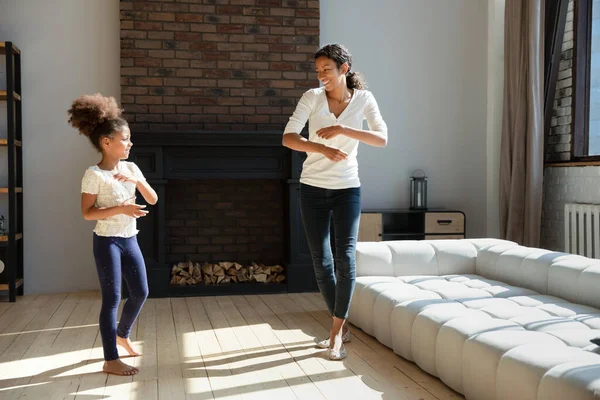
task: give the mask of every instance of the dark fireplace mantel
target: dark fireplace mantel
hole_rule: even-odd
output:
[[[254,294],[280,292],[305,292],[317,290],[312,264],[299,212],[299,178],[304,155],[286,148],[281,145],[282,132],[247,132],[227,131],[221,132],[154,131],[150,132],[135,132],[132,136],[133,146],[130,159],[138,165],[160,196],[157,205],[148,207],[150,214],[138,220],[140,232],[138,237],[146,262],[151,297],[206,295]],[[166,259],[166,219],[164,198],[170,180],[202,180],[207,179],[279,179],[286,188],[285,209],[286,245],[284,264],[287,276],[286,284],[242,284],[178,286],[169,284],[170,266]]]

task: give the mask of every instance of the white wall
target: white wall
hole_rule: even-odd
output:
[[[98,92],[120,98],[119,0],[1,0],[0,5],[0,41],[13,41],[22,51],[23,106],[25,270],[25,293],[39,293],[96,289],[98,285],[92,254],[92,222],[83,221],[80,214],[80,182],[86,167],[97,162],[97,154],[87,139],[68,126],[66,112],[73,100],[81,94]],[[1,134],[6,135],[5,112],[0,118]],[[6,165],[6,150],[0,152],[0,165]],[[2,167],[3,174],[0,178],[6,178],[6,168]],[[6,214],[7,208],[4,202],[1,212]],[[0,185],[6,185],[5,179]]]
[[[429,177],[429,206],[455,208],[466,212],[468,237],[486,236],[488,213],[488,139],[487,112],[488,68],[488,6],[486,0],[440,0],[328,0],[321,2],[321,44],[336,42],[346,45],[353,55],[353,70],[364,72],[389,128],[389,143],[385,149],[361,146],[359,153],[360,173],[363,186],[363,208],[408,207],[409,177],[414,169],[423,168]]]
[[[502,126],[503,98],[504,70],[504,16],[505,0],[488,0],[488,64],[487,76],[488,82],[487,91],[487,237],[500,237],[499,194],[499,172]]]

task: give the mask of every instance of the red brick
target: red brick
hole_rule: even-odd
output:
[[[129,87],[123,87],[121,92],[123,94],[140,95],[144,95],[148,93],[148,88],[131,86],[127,86]]]
[[[163,66],[171,68],[186,68],[190,67],[190,62],[189,60],[179,59],[168,59],[164,60],[163,61]]]
[[[283,72],[283,75],[284,79],[295,80],[303,80],[307,79],[307,74],[303,72]]]
[[[229,114],[229,107],[213,106],[207,106],[205,107],[204,108],[204,113],[209,114]]]
[[[176,52],[176,56],[177,58],[188,59],[202,59],[203,57],[203,52],[199,51],[178,51]]]
[[[193,79],[191,83],[191,86],[196,87],[216,87],[217,83],[218,82],[214,79]]]
[[[235,114],[252,114],[256,113],[256,108],[254,107],[247,107],[249,106],[243,107],[236,107],[232,106],[231,108],[230,106],[230,113]]]
[[[162,122],[162,115],[141,114],[137,114],[135,118],[136,123],[137,122],[141,122],[158,123]]]
[[[177,77],[201,77],[203,76],[203,72],[202,70],[194,69],[178,69],[176,73]]]
[[[130,29],[134,29],[134,22],[132,21],[121,21],[120,24],[120,29],[125,30]]]
[[[296,12],[296,16],[299,17],[310,17],[317,18],[321,15],[320,14],[318,9],[297,9]]]
[[[256,110],[256,114],[265,114],[272,115],[281,114],[281,108],[279,107],[257,107]]]
[[[142,11],[160,11],[161,9],[161,4],[159,3],[152,3],[145,1],[135,1],[131,3],[133,3],[134,9]],[[123,5],[127,3],[122,2],[119,4]]]
[[[257,61],[270,61],[279,62],[283,59],[281,53],[271,53],[265,52],[263,53],[257,53]]]
[[[136,103],[139,104],[148,104],[157,105],[162,104],[162,97],[156,96],[137,96],[136,99]]]
[[[270,52],[291,53],[295,51],[295,46],[291,45],[277,44],[271,44],[268,46]]]
[[[223,52],[210,52],[212,53],[205,52],[203,57],[205,60],[212,61],[221,60],[225,60],[229,59],[229,53]]]
[[[121,67],[130,67],[134,66],[134,59],[132,58],[121,58]]]
[[[171,22],[175,20],[175,14],[173,13],[155,13],[152,12],[148,13],[148,20],[151,21],[160,21]]]
[[[286,53],[282,54],[282,59],[285,61],[301,62],[305,62],[311,60],[312,62],[313,58],[313,57],[307,54],[291,54]]]
[[[150,22],[136,21],[134,24],[136,30],[147,31],[160,31],[162,28],[162,23],[156,22]]]
[[[190,28],[189,24],[183,23],[163,23],[163,29],[167,31],[188,31],[191,29]]]
[[[189,97],[169,96],[164,96],[163,99],[164,104],[185,105],[191,104],[190,103],[190,99]]]
[[[245,15],[266,16],[269,15],[269,8],[248,7],[244,7],[243,12],[244,16]]]
[[[299,83],[293,81],[285,80],[273,80],[275,81],[271,81],[271,86],[275,88],[281,88],[290,89],[295,87],[294,85]]]
[[[215,98],[205,97],[193,97],[189,100],[191,104],[200,105],[218,105],[219,101]]]
[[[226,79],[230,77],[230,75],[229,71],[225,70],[207,70],[203,72],[203,77],[207,78],[222,79]]]
[[[244,67],[248,69],[255,70],[265,69],[269,69],[269,63],[267,62],[244,62]]]
[[[191,5],[190,7],[190,11],[194,13],[209,14],[214,14],[216,9],[214,5]]]
[[[253,88],[267,88],[270,86],[270,82],[266,80],[248,80],[244,82],[244,86],[246,87]]]
[[[270,15],[273,16],[277,16],[294,17],[296,13],[295,9],[287,8],[270,8]]]
[[[177,113],[184,114],[203,114],[204,110],[203,107],[199,106],[177,106]],[[192,118],[192,122],[194,122],[193,117]]]
[[[218,99],[218,105],[227,106],[240,106],[244,104],[244,99],[240,97],[222,97]]]
[[[230,42],[253,43],[256,39],[254,35],[242,35],[232,34],[229,39]]]
[[[174,32],[169,32],[153,31],[149,31],[148,34],[148,38],[151,39],[170,40],[174,39]]]
[[[196,23],[203,22],[204,20],[204,16],[200,14],[177,14],[176,18],[175,18],[177,22],[192,22]]]
[[[163,58],[170,59],[174,58],[175,54],[175,52],[171,50],[149,50],[148,52],[148,56],[152,58]]]
[[[244,122],[249,123],[267,123],[270,121],[270,117],[267,115],[254,115],[252,116],[245,116],[244,121]]]
[[[243,82],[241,80],[237,80],[225,79],[224,80],[220,80],[216,83],[218,87],[227,88],[238,88],[243,86]]]
[[[269,46],[266,44],[245,44],[244,47],[244,51],[249,52],[264,52],[269,51]]]
[[[176,112],[176,106],[174,105],[150,105],[149,108],[150,113],[157,114],[172,114]]]
[[[244,116],[242,115],[223,115],[221,114],[217,116],[217,121],[220,123],[243,123],[244,121]]]
[[[192,43],[190,47],[191,50],[200,50],[211,51],[215,51],[219,50],[218,46],[222,45],[220,43],[212,42],[199,42],[197,43]]]
[[[300,33],[296,33],[297,29],[301,29],[303,28],[287,27],[276,27],[274,26],[270,28],[270,34],[273,35],[295,35]]]
[[[213,33],[217,32],[217,26],[213,24],[191,24],[190,27],[192,32],[200,32]]]
[[[121,20],[134,20],[132,21],[139,20],[144,20],[148,17],[146,12],[138,11],[129,11],[125,10],[120,12]]]
[[[268,35],[257,35],[256,40],[257,43],[276,44],[282,43],[284,37],[280,36]]]
[[[254,89],[244,88],[242,89],[231,89],[231,96],[255,97],[256,95],[256,90]]]
[[[274,80],[281,79],[282,75],[282,71],[258,71],[256,76],[260,79],[267,79]]]
[[[213,61],[191,60],[191,67],[194,68],[217,68],[217,63],[218,62],[214,61]]]
[[[257,0],[257,1],[256,5],[260,7],[277,7],[281,6],[281,0]]]
[[[251,52],[233,52],[229,55],[231,60],[248,61],[252,61],[256,59],[256,57],[255,53]]]
[[[137,78],[136,79],[136,84],[142,86],[159,86],[163,84],[163,80],[162,78],[150,77],[139,77]]]
[[[163,83],[167,86],[189,86],[191,81],[187,78],[165,78]]]
[[[190,6],[187,4],[171,4],[165,3],[163,4],[162,5],[162,11],[169,12],[186,12],[190,10]]]
[[[252,6],[256,5],[256,0],[229,0],[230,4],[233,5],[241,5]]]
[[[319,36],[320,33],[319,28],[315,28],[311,27],[310,28],[306,27],[296,27],[295,30],[295,34],[297,35],[312,36]]]
[[[231,17],[228,15],[208,15],[206,16],[205,17],[205,21],[208,22],[216,24],[229,24],[231,21]]]
[[[295,67],[294,63],[286,62],[274,62],[270,63],[270,69],[274,70],[287,71],[291,71],[295,69]]]
[[[267,98],[259,98],[248,97],[244,98],[244,103],[245,105],[258,106],[265,106],[269,105],[269,99]]]
[[[242,14],[244,9],[243,7],[239,6],[217,6],[216,13],[219,14]]]
[[[157,40],[136,40],[135,43],[135,47],[139,49],[161,49],[162,47],[162,42]]]
[[[257,24],[262,25],[282,25],[284,20],[280,17],[257,17]]]
[[[121,38],[134,39],[144,39],[147,37],[148,33],[144,31],[128,30],[121,30]]]
[[[179,32],[175,33],[175,40],[190,41],[195,41],[199,42],[202,41],[202,33],[196,33],[182,32]]]
[[[244,46],[240,43],[219,43],[218,46],[214,44],[215,49],[210,49],[215,51],[217,47],[219,51],[242,51]]]
[[[231,23],[237,24],[241,24],[252,25],[256,24],[256,17],[252,16],[241,16],[233,15],[235,16],[231,16]]]
[[[221,24],[223,25],[218,25],[217,30],[220,33],[244,33],[244,29],[243,25],[236,25],[228,24],[230,25]]]
[[[207,33],[203,33],[202,36],[203,40],[207,41],[211,41],[224,42],[228,41],[229,37],[227,34],[221,34]]]

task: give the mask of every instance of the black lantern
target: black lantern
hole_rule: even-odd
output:
[[[420,169],[414,171],[411,177],[410,186],[410,209],[427,209],[427,177],[424,171]]]

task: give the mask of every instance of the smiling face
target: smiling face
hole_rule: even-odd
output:
[[[113,133],[114,134],[110,136],[106,136],[102,138],[102,146],[104,154],[112,158],[121,160],[126,159],[129,157],[130,150],[132,146],[130,129],[127,127],[123,127],[121,131]]]
[[[334,60],[324,56],[320,56],[315,61],[315,65],[319,80],[328,92],[339,86],[346,87],[346,74],[348,70],[348,64],[346,63],[342,64],[339,68]]]

